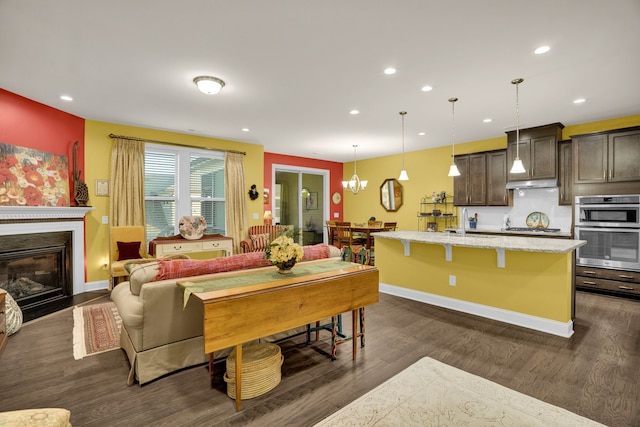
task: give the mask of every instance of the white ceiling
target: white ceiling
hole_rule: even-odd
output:
[[[640,0],[330,0],[316,1],[294,0],[108,0],[0,0],[0,87],[83,118],[261,144],[266,151],[342,162],[353,160],[353,144],[358,144],[358,160],[401,152],[401,110],[405,110],[405,147],[408,152],[452,143],[450,97],[456,97],[456,143],[502,136],[515,127],[515,86],[509,82],[516,77],[525,78],[520,88],[521,128],[559,122],[570,125],[640,113]],[[201,95],[191,80],[198,75],[213,75],[227,82],[220,95]],[[549,44],[551,52],[534,56],[534,48]],[[398,69],[395,75],[382,74],[389,65]],[[72,103],[59,100],[62,93],[74,97]],[[581,105],[571,103],[577,97],[587,98]],[[431,92],[420,91],[424,84],[434,86]],[[360,115],[349,115],[351,109],[360,109]],[[481,122],[490,116],[492,123]]]

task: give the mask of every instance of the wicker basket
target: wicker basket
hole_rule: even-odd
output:
[[[279,346],[271,343],[262,343],[244,347],[242,353],[242,380],[241,397],[243,400],[253,398],[261,395],[275,388],[281,382],[281,366],[284,360]],[[226,361],[226,372],[224,376],[224,380],[227,384],[227,393],[230,398],[236,399],[235,366],[236,354],[234,350],[228,357]]]

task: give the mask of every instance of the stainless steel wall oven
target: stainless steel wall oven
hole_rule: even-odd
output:
[[[576,258],[576,265],[599,267],[622,270],[640,271],[640,195],[614,195],[610,196],[576,196],[575,201],[575,239],[586,240],[587,244],[577,249]]]

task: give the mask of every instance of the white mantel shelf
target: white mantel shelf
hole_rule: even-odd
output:
[[[410,243],[439,244],[445,247],[445,261],[452,261],[452,247],[454,246],[484,249],[495,249],[498,257],[497,263],[499,268],[505,268],[505,261],[504,250],[532,252],[557,253],[568,253],[588,243],[584,240],[562,239],[553,239],[529,237],[522,237],[491,235],[470,235],[462,236],[458,234],[431,232],[405,231],[392,231],[388,232],[375,233],[375,238],[385,238],[395,240],[400,240],[403,245],[405,256],[410,256]]]
[[[37,206],[5,206],[0,208],[0,220],[15,220],[48,219],[81,219],[85,217],[86,213],[96,208],[93,207],[59,207]]]

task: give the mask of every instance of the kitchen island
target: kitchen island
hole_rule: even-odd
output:
[[[376,243],[375,262],[380,272],[381,291],[387,293],[513,324],[569,338],[573,333],[574,305],[574,250],[587,242],[577,240],[471,234],[464,236],[458,234],[409,231],[375,233]]]

